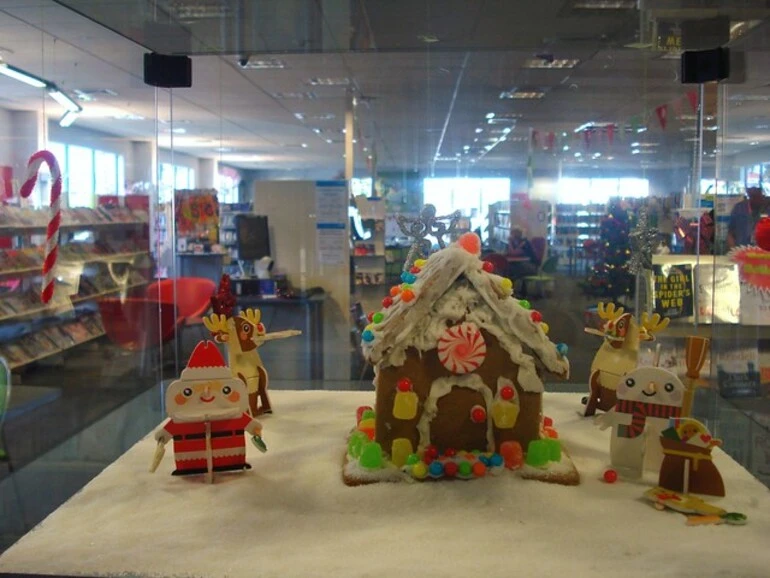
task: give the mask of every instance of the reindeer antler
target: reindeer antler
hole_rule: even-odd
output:
[[[261,317],[261,313],[259,309],[247,309],[242,311],[239,316],[246,321],[254,326],[257,330],[257,334],[264,334],[264,326],[260,323]]]
[[[654,333],[664,330],[669,324],[670,320],[668,317],[662,318],[657,312],[650,317],[647,312],[643,312],[641,317],[640,332],[643,338],[644,339],[649,341],[655,339]]]
[[[228,332],[228,318],[225,314],[218,315],[214,313],[207,317],[203,317],[203,322],[206,328],[214,335],[222,333],[227,334]]]
[[[612,321],[616,320],[622,316],[624,312],[624,308],[622,307],[616,308],[614,303],[610,303],[606,305],[601,301],[598,305],[598,314],[601,319],[608,321]]]

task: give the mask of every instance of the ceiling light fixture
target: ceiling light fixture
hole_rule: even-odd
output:
[[[60,90],[59,88],[52,84],[49,88],[48,92],[51,97],[69,111],[74,112],[81,112],[82,108],[68,95]]]
[[[78,117],[79,115],[76,111],[67,110],[61,118],[59,124],[61,127],[66,128],[72,125]]]
[[[533,58],[525,60],[522,68],[535,69],[571,69],[576,67],[580,63],[580,59],[554,59]]]
[[[332,77],[328,78],[316,77],[306,79],[305,84],[312,86],[347,86],[351,84],[351,80],[346,77]]]
[[[499,96],[500,99],[532,100],[538,100],[544,98],[546,94],[545,91],[539,90],[523,90],[516,88],[510,90],[501,92]]]
[[[4,64],[0,64],[0,73],[6,76],[36,88],[44,88],[50,84],[47,82],[14,66],[2,63]]]
[[[286,68],[285,62],[276,58],[264,58],[256,56],[250,56],[244,59],[239,59],[238,63],[241,68],[246,69],[255,69],[259,70],[270,69],[282,69]]]
[[[306,92],[278,92],[272,93],[273,98],[287,100],[291,99],[302,100],[314,100],[318,97],[311,91]]]
[[[476,128],[475,131],[476,134],[478,134],[482,133],[484,129],[482,128]]]
[[[575,0],[573,4],[573,8],[579,10],[631,10],[637,8],[637,0]]]
[[[487,120],[491,119],[495,117],[495,113],[494,112],[490,112],[486,114],[486,118]]]

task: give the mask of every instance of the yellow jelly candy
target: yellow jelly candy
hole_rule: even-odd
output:
[[[513,403],[506,401],[494,401],[492,408],[492,415],[495,426],[499,429],[508,429],[513,428],[517,420],[519,412],[519,406]]]
[[[423,267],[425,265],[426,261],[425,259],[418,259],[414,262],[414,266],[422,268],[420,267]]]
[[[396,419],[407,420],[414,419],[417,413],[418,398],[415,392],[402,392],[400,391],[396,393],[393,408],[393,415]]]
[[[373,418],[366,418],[368,419],[363,419],[359,422],[358,427],[358,429],[362,430],[367,429],[374,429],[375,427],[375,419]]]
[[[550,327],[549,326],[547,323],[543,322],[541,322],[540,325],[541,328],[545,335],[546,333],[546,336],[549,332]]]
[[[500,285],[502,289],[505,293],[510,293],[512,289],[513,285],[511,280],[507,278],[503,278],[500,283]]]
[[[413,448],[411,442],[406,438],[397,438],[393,440],[391,450],[391,461],[399,468],[405,464],[409,455],[413,454]]]
[[[415,478],[420,479],[425,478],[428,472],[428,468],[424,462],[418,462],[413,464],[411,473]]]

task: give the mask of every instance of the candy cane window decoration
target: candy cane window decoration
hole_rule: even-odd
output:
[[[45,162],[48,166],[53,180],[50,199],[50,218],[47,226],[45,258],[42,271],[43,277],[42,302],[45,304],[49,303],[53,296],[55,283],[55,266],[57,261],[61,219],[61,198],[62,182],[60,169],[56,158],[50,151],[42,150],[33,154],[28,161],[28,173],[27,178],[20,190],[20,196],[24,198],[29,197],[36,183],[41,164]]]

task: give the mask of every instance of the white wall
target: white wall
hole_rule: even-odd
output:
[[[12,122],[12,112],[8,110],[0,108],[0,166],[11,166],[13,162],[13,140],[11,128]]]

